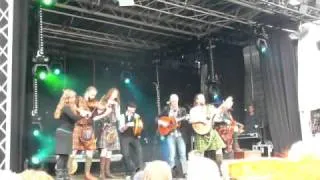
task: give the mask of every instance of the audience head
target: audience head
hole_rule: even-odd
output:
[[[20,175],[20,176],[22,179],[23,180],[54,180],[54,178],[50,176],[50,175],[43,171],[31,170],[27,170],[23,172]]]
[[[187,179],[188,180],[222,180],[221,176],[220,175],[219,168],[216,163],[212,160],[201,156],[201,153],[195,152],[191,152],[189,155],[188,169],[187,174],[188,174]]]
[[[172,180],[172,175],[170,166],[166,163],[167,162],[156,160],[158,161],[154,161],[147,164],[144,170],[144,173],[143,180]]]

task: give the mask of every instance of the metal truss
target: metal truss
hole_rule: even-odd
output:
[[[139,37],[135,39],[149,40],[149,41],[158,43],[158,45],[148,46],[151,47],[160,47],[164,44],[168,44],[175,41],[188,40],[195,38],[200,38],[210,33],[212,28],[216,30],[225,29],[235,30],[234,24],[238,24],[251,25],[256,23],[252,19],[257,13],[255,12],[253,16],[243,16],[245,13],[240,12],[244,7],[238,7],[234,9],[227,8],[231,3],[220,3],[219,8],[213,7],[214,8],[204,7],[196,4],[201,2],[202,5],[205,1],[192,0],[186,3],[176,0],[147,0],[149,1],[137,0],[135,6],[131,7],[120,7],[110,4],[103,4],[98,8],[93,9],[83,5],[87,1],[83,0],[77,0],[78,4],[74,3],[58,3],[55,10],[43,9],[44,12],[56,14],[84,20],[94,22],[100,23],[100,26],[106,24],[114,27],[114,31],[125,31],[129,38]],[[100,34],[101,33],[94,33],[95,29],[91,29],[89,33]],[[138,46],[147,45],[147,43],[140,43],[139,41]],[[119,43],[119,39],[111,39]],[[121,38],[122,42],[127,40],[122,38]],[[89,29],[83,28],[84,31]],[[131,39],[130,43],[133,43]]]
[[[287,0],[234,0],[224,0],[226,1],[249,8],[259,11],[264,12],[271,14],[280,14],[289,17],[293,20],[298,21],[303,21],[307,22],[310,21],[319,20],[320,18],[320,9],[316,8],[303,4],[300,5],[300,7],[291,6],[289,5]]]
[[[104,43],[103,45],[116,45],[134,49],[156,49],[160,48],[162,44],[157,43],[155,42],[151,42],[139,39],[118,36],[111,34],[88,30],[72,27],[65,27],[61,25],[50,23],[45,23],[47,22],[43,23],[43,30],[47,37],[50,37],[50,35],[54,35],[58,38],[59,37],[66,36],[70,38],[78,38],[87,41],[87,42]]]
[[[120,7],[108,1],[100,1],[101,3],[93,6],[89,4],[87,0],[76,0],[63,3],[57,3],[55,9],[42,9],[46,14],[44,17],[46,22],[44,30],[46,38],[65,40],[66,41],[71,40],[78,43],[89,44],[100,46],[106,46],[122,50],[133,51],[156,49],[178,41],[181,42],[197,38],[201,38],[221,30],[228,30],[241,31],[244,26],[250,27],[259,24],[255,19],[257,16],[267,14],[271,15],[280,14],[287,16],[296,21],[307,21],[319,19],[320,14],[318,9],[310,7],[301,6],[299,10],[293,8],[286,4],[286,0],[217,0],[213,2],[210,0],[135,0],[135,5],[128,7]],[[81,22],[82,26],[64,23],[67,20]],[[53,16],[59,16],[60,23],[50,19]],[[91,26],[86,26],[89,22]]]

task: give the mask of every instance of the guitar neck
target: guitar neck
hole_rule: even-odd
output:
[[[184,116],[177,118],[176,119],[177,122],[184,120],[187,120],[188,118],[187,114],[186,116]]]

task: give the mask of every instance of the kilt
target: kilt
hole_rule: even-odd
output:
[[[120,150],[120,146],[119,135],[115,124],[104,123],[101,128],[100,133],[99,139],[98,142],[98,147],[101,148],[106,149],[110,151]],[[113,135],[112,141],[108,141],[107,139],[108,135],[112,135],[111,134]]]
[[[224,142],[221,138],[217,131],[213,129],[209,132],[209,133],[205,135],[201,135],[197,134],[195,136],[195,150],[202,152],[212,150],[217,150],[225,148],[226,146]]]
[[[233,138],[234,130],[232,126],[228,125],[220,125],[222,126],[217,126],[216,129],[220,136],[222,138],[226,145],[226,151],[228,152],[232,152],[232,148],[234,141],[233,143]]]
[[[80,151],[87,150],[96,150],[96,141],[94,133],[93,134],[91,139],[85,142],[82,142],[80,139],[82,130],[90,125],[86,124],[88,125],[80,124],[76,124],[74,129],[73,131],[72,140],[73,150],[82,150]]]

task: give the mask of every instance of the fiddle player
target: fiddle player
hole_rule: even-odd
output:
[[[97,91],[96,87],[90,86],[85,90],[84,97],[78,97],[78,109],[82,112],[86,112],[86,116],[85,116],[78,120],[73,131],[73,150],[71,155],[69,159],[69,165],[68,163],[69,169],[73,160],[78,151],[85,151],[86,155],[85,164],[85,180],[96,180],[96,178],[91,174],[91,170],[93,154],[96,149],[96,144],[95,137],[93,129],[93,121],[92,112],[97,109],[98,102],[96,99]]]

